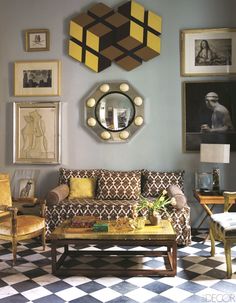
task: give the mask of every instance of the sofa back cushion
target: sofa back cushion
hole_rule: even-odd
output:
[[[60,168],[59,171],[59,184],[67,184],[69,187],[70,183],[70,178],[95,178],[99,177],[102,171],[101,169],[80,169],[82,170],[74,169]]]
[[[113,200],[116,199],[120,200],[124,199],[129,200],[138,200],[141,193],[141,171],[103,171],[100,176],[98,180],[98,184],[97,197],[99,199],[109,199]]]
[[[157,197],[163,190],[168,188],[171,185],[177,185],[182,191],[183,189],[184,177],[184,171],[165,172],[161,172],[144,170],[143,169],[142,174],[143,184],[142,195],[146,197],[150,196],[151,197]]]

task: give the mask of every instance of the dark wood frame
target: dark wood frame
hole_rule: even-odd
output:
[[[236,105],[235,101],[236,97],[236,81],[209,81],[187,82],[183,82],[182,93],[183,91],[183,148],[185,152],[200,152],[200,143],[230,144],[230,151],[236,151]],[[234,131],[218,133],[201,133],[201,125],[206,124],[211,125],[211,121],[212,111],[206,107],[205,100],[205,95],[210,92],[216,92],[219,96],[219,102],[229,110],[234,127]]]

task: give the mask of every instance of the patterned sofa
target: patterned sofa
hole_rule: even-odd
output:
[[[47,195],[46,199],[47,203],[46,210],[46,233],[47,238],[53,230],[57,226],[63,221],[77,215],[93,215],[105,220],[114,219],[121,217],[131,217],[134,203],[136,203],[141,194],[146,197],[155,197],[165,188],[169,195],[175,197],[177,202],[177,206],[170,206],[168,209],[169,217],[177,234],[177,241],[178,245],[189,245],[191,241],[190,210],[183,192],[184,171],[168,172],[160,172],[144,170],[124,171],[114,171],[99,169],[92,169],[84,170],[59,168],[59,182],[58,186],[50,191]],[[96,190],[94,198],[79,198],[69,199],[70,185],[70,178],[76,178],[96,178]]]

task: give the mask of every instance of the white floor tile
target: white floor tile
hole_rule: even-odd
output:
[[[90,293],[90,295],[98,300],[100,300],[102,302],[107,302],[119,297],[120,295],[121,297],[121,294],[111,289],[107,288],[103,288],[103,289]]]
[[[157,294],[153,292],[146,289],[144,289],[138,288],[126,294],[126,296],[133,300],[134,300],[141,303],[145,302],[156,296],[157,296]]]
[[[56,293],[57,296],[61,298],[65,301],[69,301],[77,299],[82,297],[88,294],[85,292],[75,287],[70,287],[72,288],[65,289],[61,291],[57,292]]]
[[[28,299],[29,300],[33,301],[40,298],[50,295],[51,293],[50,291],[42,287],[36,287],[38,288],[34,288],[24,292],[22,292],[22,295]]]

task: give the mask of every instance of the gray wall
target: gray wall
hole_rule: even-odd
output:
[[[19,101],[44,100],[42,101],[58,100],[62,101],[62,165],[71,168],[104,168],[125,170],[143,168],[163,171],[168,170],[185,169],[186,175],[185,190],[188,196],[192,211],[192,223],[196,227],[202,210],[192,196],[192,189],[194,185],[194,172],[199,169],[211,169],[211,166],[200,167],[199,160],[199,153],[183,153],[182,148],[182,97],[181,86],[183,81],[212,80],[217,78],[181,78],[180,70],[179,33],[181,29],[198,28],[236,27],[235,11],[236,7],[236,0],[139,0],[146,8],[160,14],[163,18],[163,29],[161,55],[130,72],[126,72],[114,64],[106,70],[97,74],[91,71],[67,55],[68,29],[69,20],[77,14],[87,9],[95,1],[77,0],[42,0],[38,1],[26,0],[0,0],[0,147],[0,171],[7,171],[13,174],[16,169],[33,168],[40,168],[41,170],[37,191],[39,196],[44,196],[46,192],[57,183],[57,173],[59,166],[28,166],[12,164],[12,101]],[[94,86],[102,81],[126,80],[133,84],[145,98],[145,127],[127,144],[107,144],[99,142],[88,131],[83,124],[83,104],[84,100]],[[58,59],[62,61],[62,93],[59,98],[39,97],[17,98],[13,96],[13,62],[19,60],[47,60]],[[50,30],[51,38],[51,47],[49,52],[24,52],[23,29],[46,28]],[[221,167],[224,179],[224,188],[233,189],[236,182],[233,178],[236,160],[235,153],[231,153],[231,163]],[[103,2],[112,6],[119,6],[121,0],[104,0]]]

